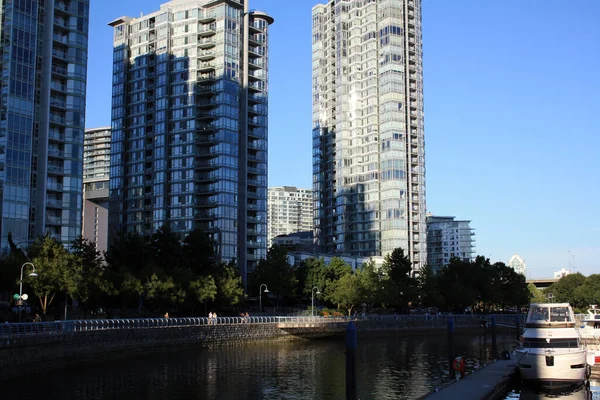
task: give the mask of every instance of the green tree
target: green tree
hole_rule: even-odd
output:
[[[242,280],[234,261],[230,261],[230,262],[221,266],[216,278],[217,292],[217,298],[220,304],[225,305],[236,305],[242,302],[244,298],[244,291],[242,285]]]
[[[530,294],[527,286],[525,277],[517,273],[511,268],[500,262],[498,262],[489,267],[491,272],[490,274],[492,283],[491,290],[497,294],[494,305],[496,309],[504,309],[508,307],[518,307],[529,304]]]
[[[600,299],[600,274],[592,274],[586,278],[582,285],[576,288],[574,295],[575,300],[575,304],[571,304],[575,307],[581,312],[583,312],[592,304],[597,304],[598,299]]]
[[[52,237],[48,235],[38,238],[30,250],[34,256],[32,262],[35,266],[38,276],[34,278],[27,279],[27,281],[40,301],[42,313],[46,314],[47,310],[57,293],[66,290],[74,275],[71,271],[76,268],[75,259],[65,248],[62,244]]]
[[[21,257],[15,256],[11,253],[7,258],[0,259],[0,292],[5,290],[9,292],[14,292],[18,286],[18,280],[20,276],[20,269],[23,263],[27,261],[26,259],[22,259]]]
[[[384,279],[388,277],[383,276],[381,269],[377,267],[373,260],[369,260],[362,265],[356,272],[360,283],[362,298],[362,302],[371,306],[384,306],[385,301],[384,294]]]
[[[113,286],[117,290],[120,297],[120,303],[121,307],[125,307],[134,301],[138,302],[138,297],[144,293],[144,286],[142,281],[147,282],[150,276],[153,272],[151,251],[148,244],[142,236],[130,233],[117,237],[109,247],[104,257],[107,263],[104,273],[107,279]]]
[[[567,302],[576,307],[585,307],[585,304],[581,304],[582,300],[575,297],[577,288],[583,285],[586,279],[580,272],[562,277],[559,281],[552,284],[546,289],[545,293],[551,293],[553,296],[553,301],[558,302]]]
[[[422,268],[418,277],[420,300],[418,302],[420,306],[433,307],[440,309],[446,308],[445,305],[444,300],[441,294],[437,275],[430,266],[427,265]]]
[[[442,268],[438,277],[440,292],[449,311],[458,311],[462,312],[465,308],[475,305],[478,300],[478,295],[475,289],[475,281],[476,277],[472,263],[456,258],[452,258],[448,264]]]
[[[261,284],[266,284],[270,292],[278,298],[282,298],[292,302],[295,298],[295,292],[297,280],[294,269],[289,263],[286,249],[280,246],[275,245],[268,250],[266,258],[259,261],[257,266],[250,276],[251,293],[258,293]]]
[[[182,263],[190,268],[194,276],[206,276],[214,273],[216,269],[215,254],[215,242],[205,234],[207,233],[197,229],[188,234],[183,241],[182,250],[183,261]]]
[[[210,301],[214,301],[217,295],[217,287],[214,279],[211,275],[207,275],[209,276],[202,277],[190,282],[190,288],[194,295],[196,300],[200,303],[205,303],[210,300]]]
[[[527,286],[530,294],[530,302],[533,303],[546,303],[548,299],[547,298],[543,291],[537,288],[533,283],[529,283]]]
[[[332,258],[326,268],[326,280],[333,281],[339,280],[340,278],[348,273],[352,273],[353,271],[351,266],[342,259],[338,257],[332,257]]]
[[[345,308],[350,316],[354,307],[360,304],[365,300],[364,291],[360,277],[357,274],[347,273],[337,280],[332,282],[328,287],[325,295],[326,299],[337,305],[338,308]]]
[[[483,256],[476,256],[474,262],[456,259],[457,263],[464,265],[466,273],[462,275],[463,282],[462,283],[464,287],[473,292],[474,299],[474,303],[465,306],[473,306],[481,311],[486,312],[490,306],[493,308],[502,301],[502,295],[500,291],[503,284],[502,282],[503,278],[499,274],[500,270],[490,263],[490,259]]]
[[[301,292],[306,296],[311,296],[313,287],[317,287],[322,292],[326,291],[327,283],[327,267],[323,258],[310,257],[302,262],[300,269],[305,270],[305,281]]]
[[[385,303],[390,305],[399,310],[407,311],[409,303],[413,303],[418,301],[418,280],[412,276],[412,264],[402,248],[395,248],[392,252],[385,256],[381,269],[382,279],[382,285],[384,293],[383,298]]]
[[[80,237],[72,242],[72,254],[74,258],[74,265],[67,275],[66,286],[67,291],[72,298],[84,303],[87,302],[92,295],[99,297],[101,293],[112,294],[117,293],[111,282],[107,281],[104,275],[104,261],[100,253],[96,248],[95,243]]]
[[[149,243],[152,258],[156,267],[164,272],[182,266],[183,256],[182,243],[177,235],[171,231],[168,225],[164,225],[153,234]]]

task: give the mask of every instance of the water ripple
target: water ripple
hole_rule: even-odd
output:
[[[18,394],[18,399],[33,399],[46,398],[50,387],[54,398],[99,400],[104,399],[204,399],[208,400],[227,399],[267,399],[271,400],[336,399],[345,398],[345,353],[344,342],[341,338],[337,340],[325,340],[305,342],[252,344],[228,348],[179,350],[126,359],[31,375],[3,383],[3,395]],[[412,399],[420,397],[448,381],[447,342],[445,335],[423,336],[359,337],[357,355],[358,391],[360,400]],[[474,370],[490,359],[491,337],[457,335],[455,345],[458,354],[466,357],[468,370]],[[514,335],[498,335],[498,349],[508,348],[514,340]]]

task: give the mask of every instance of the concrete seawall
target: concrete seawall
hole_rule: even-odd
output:
[[[197,324],[170,326],[118,327],[106,329],[73,330],[73,321],[53,324],[53,330],[40,323],[38,330],[8,334],[0,332],[0,379],[72,365],[173,349],[185,347],[200,347],[229,346],[262,341],[290,341],[343,335],[348,321],[322,319],[318,321],[289,320],[267,323],[228,323],[215,325]],[[422,321],[408,320],[357,320],[356,324],[359,335],[384,334],[443,334],[446,330],[447,319],[442,318],[433,320]],[[479,329],[478,321],[474,320],[463,320],[456,324],[456,328],[465,332]]]

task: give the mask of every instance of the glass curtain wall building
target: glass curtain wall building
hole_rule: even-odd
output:
[[[249,9],[248,0],[175,0],[161,5],[160,10],[138,18],[120,17],[109,24],[114,27],[113,95],[109,217],[111,229],[109,237],[127,232],[139,234],[148,238],[160,227],[167,225],[183,239],[191,230],[200,229],[212,237],[217,245],[216,253],[221,261],[236,259],[245,285],[247,274],[267,252],[267,127],[268,26],[274,21],[267,13]]]
[[[32,242],[38,235],[49,234],[67,246],[81,234],[82,182],[82,169],[85,117],[89,0],[0,0],[1,81],[0,88],[0,246],[3,251],[7,250],[9,234],[15,244]]]
[[[400,246],[410,258],[415,272],[426,263],[425,179],[421,21],[420,0],[337,0],[315,6],[312,13],[313,85],[313,177],[315,220],[315,240],[321,252],[359,256],[384,256]]]

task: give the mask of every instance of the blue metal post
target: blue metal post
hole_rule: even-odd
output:
[[[492,315],[491,318],[492,339],[492,356],[494,360],[497,359],[498,355],[497,343],[496,330],[496,319],[495,315]]]
[[[346,400],[357,400],[357,370],[356,361],[357,339],[357,332],[355,324],[351,321],[347,324],[346,335]]]
[[[454,321],[452,316],[449,316],[447,323],[447,328],[448,350],[448,363],[450,380],[454,378],[454,374],[453,363],[456,356],[455,352],[454,337]]]

